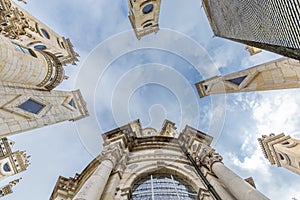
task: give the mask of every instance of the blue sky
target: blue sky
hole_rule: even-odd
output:
[[[22,176],[23,180],[14,189],[14,194],[3,199],[23,200],[28,199],[37,200],[48,199],[59,175],[70,177],[82,171],[85,167],[101,149],[101,133],[140,117],[143,127],[150,126],[158,129],[165,118],[177,123],[178,130],[182,130],[186,123],[215,137],[214,148],[223,156],[225,164],[244,178],[253,176],[258,189],[272,199],[285,199],[300,198],[299,186],[300,178],[287,170],[270,165],[263,157],[256,138],[264,134],[283,132],[299,138],[300,97],[298,89],[252,93],[217,95],[200,99],[193,84],[214,75],[225,74],[244,69],[279,57],[274,54],[266,52],[250,57],[244,49],[244,45],[214,37],[199,1],[162,0],[159,33],[148,36],[139,41],[135,39],[128,20],[127,0],[103,1],[91,0],[81,1],[77,0],[47,1],[30,0],[27,5],[21,5],[27,10],[58,33],[71,39],[76,51],[81,55],[78,66],[66,66],[66,74],[71,77],[57,88],[63,90],[81,89],[87,102],[91,116],[76,123],[66,122],[16,135],[9,138],[16,141],[15,150],[27,150],[32,164],[27,171],[12,178]]]

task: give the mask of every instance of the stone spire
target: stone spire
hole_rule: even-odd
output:
[[[13,193],[13,192],[12,188],[19,183],[22,178],[18,178],[20,179],[17,179],[13,181],[9,182],[10,183],[0,188],[0,198],[8,195]]]

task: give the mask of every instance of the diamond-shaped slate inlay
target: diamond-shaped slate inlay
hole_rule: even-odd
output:
[[[29,99],[17,107],[31,113],[36,114],[37,114],[46,106],[32,99]]]
[[[240,85],[244,80],[247,76],[247,75],[244,76],[232,79],[226,80],[237,85]]]
[[[73,99],[71,99],[68,104],[73,107],[76,108],[76,107],[75,103]]]

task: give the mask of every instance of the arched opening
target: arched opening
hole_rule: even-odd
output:
[[[9,163],[5,163],[3,166],[3,170],[6,172],[10,172],[11,170],[8,164]]]
[[[149,175],[145,178],[141,179],[134,184],[132,188],[132,200],[139,200],[146,199],[155,200],[153,199],[176,200],[184,199],[187,200],[198,200],[197,193],[195,190],[182,179],[171,174],[163,174],[153,174]]]
[[[147,4],[147,5],[143,7],[142,11],[144,14],[148,14],[148,13],[152,12],[154,7],[153,4]]]
[[[145,28],[149,27],[153,25],[152,22],[147,22],[144,26],[143,24],[143,28]]]
[[[35,45],[34,48],[36,50],[45,50],[47,47],[44,45]]]
[[[40,30],[42,34],[45,38],[50,39],[50,37],[48,33],[45,29],[41,28]]]

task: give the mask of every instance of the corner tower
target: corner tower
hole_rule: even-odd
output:
[[[0,0],[1,13],[0,14],[0,33],[11,40],[15,43],[27,48],[38,50],[43,50],[52,54],[59,59],[60,62],[64,65],[71,64],[75,64],[78,60],[78,54],[74,50],[70,40],[63,37],[58,34],[30,14],[14,2],[10,0]]]
[[[27,160],[31,157],[29,156],[24,152],[26,151],[20,151],[12,152],[12,149],[14,142],[5,138],[1,138],[0,141],[1,148],[0,165],[0,180],[3,180],[9,177],[19,173],[25,171],[29,165],[29,160]]]
[[[218,154],[210,146],[213,138],[205,133],[188,126],[181,133],[177,131],[175,124],[167,120],[163,124],[162,129],[158,131],[152,128],[142,128],[139,119],[126,125],[103,134],[104,145],[102,153],[85,168],[82,173],[78,174],[73,178],[68,178],[60,177],[49,200],[109,200],[116,199],[120,200],[157,199],[165,199],[170,198],[174,199],[197,200],[203,199],[206,200],[221,199],[232,200],[239,199],[248,200],[252,199],[264,200],[268,199],[247,182],[239,177],[222,163],[222,157]]]
[[[79,90],[71,91],[52,91],[68,76],[65,76],[64,65],[76,63],[78,54],[74,50],[70,40],[61,36],[27,12],[11,0],[0,0],[0,82],[0,136],[2,137],[61,122],[77,120],[88,116],[88,112],[84,101]]]
[[[260,138],[258,138],[258,140],[260,144],[265,157],[266,158],[267,158],[272,165],[276,164],[279,167],[283,167],[291,171],[300,175],[300,140],[294,139],[289,136],[284,136],[286,135],[282,133],[277,135],[273,134],[268,135],[264,135]]]
[[[128,0],[129,12],[129,16],[128,16],[135,33],[136,37],[139,39],[146,35],[154,32],[158,32],[159,28],[159,23],[158,25],[160,10],[161,0]]]

